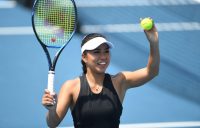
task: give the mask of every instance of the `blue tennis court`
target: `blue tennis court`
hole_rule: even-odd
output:
[[[70,42],[61,54],[56,67],[56,77],[55,75],[56,92],[58,92],[62,84],[67,80],[75,77],[81,75],[82,71],[81,66],[81,59],[80,44],[84,35],[93,32],[103,33],[116,47],[111,51],[112,55],[111,64],[107,72],[113,74],[123,70],[135,70],[146,65],[148,57],[149,49],[147,40],[139,25],[139,18],[151,16],[155,21],[159,32],[161,61],[159,76],[145,85],[128,91],[123,104],[123,113],[121,119],[121,128],[146,128],[189,127],[200,127],[200,49],[200,0],[152,0],[154,1],[142,0],[75,0],[78,8],[79,27],[77,32]],[[15,1],[1,1],[0,2],[0,64],[0,86],[1,94],[0,127],[4,128],[21,127],[35,127],[33,128],[47,127],[45,118],[46,110],[41,104],[42,95],[47,83],[48,64],[44,53],[33,32],[31,24],[31,10],[20,5]],[[69,111],[59,127],[73,127],[73,122]]]

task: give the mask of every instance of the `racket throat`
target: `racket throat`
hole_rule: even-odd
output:
[[[50,70],[48,73],[48,85],[47,89],[49,90],[50,94],[53,94],[54,92],[54,80],[55,72]]]

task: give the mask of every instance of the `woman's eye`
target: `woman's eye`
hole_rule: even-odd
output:
[[[109,53],[111,51],[107,50],[106,49],[105,53]]]
[[[104,51],[99,50],[95,50],[92,52],[96,54],[103,53],[110,53],[110,51],[108,50],[102,50]]]
[[[94,51],[94,53],[100,53],[100,51]]]

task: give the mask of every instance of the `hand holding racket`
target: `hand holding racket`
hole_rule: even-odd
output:
[[[48,81],[48,88],[47,88],[52,95],[54,92],[54,79],[55,69],[56,63],[60,54],[65,47],[67,45],[74,34],[76,29],[77,17],[77,12],[75,2],[72,0],[36,0],[33,7],[32,18],[32,26],[35,34],[45,53],[46,54],[49,66]],[[57,49],[57,51],[53,60],[54,61],[51,61],[50,52],[50,48]]]

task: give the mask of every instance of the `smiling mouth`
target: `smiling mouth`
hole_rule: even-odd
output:
[[[98,65],[106,65],[106,62],[97,62]]]

